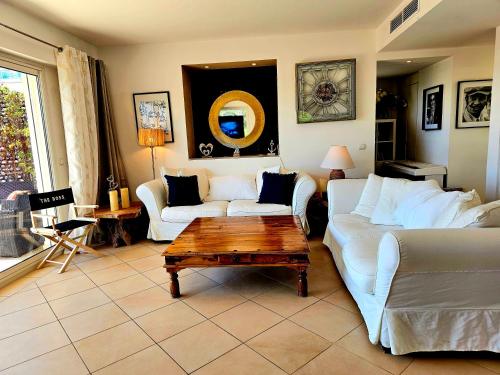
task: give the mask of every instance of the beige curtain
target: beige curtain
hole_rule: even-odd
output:
[[[76,204],[95,204],[97,199],[98,181],[98,145],[96,119],[88,60],[86,53],[65,45],[63,52],[57,53],[57,66],[59,81],[64,128],[69,172],[69,184],[73,189]]]

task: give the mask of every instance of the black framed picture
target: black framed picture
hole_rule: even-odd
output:
[[[169,91],[160,91],[156,92],[133,93],[133,97],[137,131],[141,128],[149,129],[152,128],[162,128],[165,132],[165,143],[170,143],[174,142],[173,124],[172,121]]]
[[[427,131],[434,130],[440,130],[442,127],[442,118],[443,96],[443,85],[438,85],[423,90],[423,96],[422,124],[422,129]]]
[[[355,95],[356,85],[356,59],[347,59],[343,60],[338,60],[296,64],[297,123],[307,123],[333,121],[354,120],[356,117],[356,99]]]
[[[457,103],[456,128],[482,128],[490,126],[491,96],[492,86],[492,82],[491,78],[486,80],[460,81],[459,80],[457,88]]]

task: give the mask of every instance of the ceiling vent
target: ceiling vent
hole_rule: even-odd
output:
[[[419,0],[412,0],[409,4],[405,6],[403,10],[394,17],[390,22],[390,33],[394,32],[397,28],[398,28],[405,22],[414,14],[418,11],[419,7]]]

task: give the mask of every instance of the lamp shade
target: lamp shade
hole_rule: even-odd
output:
[[[341,170],[354,168],[354,164],[346,146],[332,145],[329,149],[322,163],[321,164],[321,168],[330,169],[336,169]]]
[[[160,146],[165,143],[165,133],[164,129],[160,128],[140,128],[138,135],[138,141],[139,145],[151,147]]]

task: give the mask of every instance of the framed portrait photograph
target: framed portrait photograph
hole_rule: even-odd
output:
[[[138,133],[140,128],[149,129],[156,129],[160,128],[164,130],[165,134],[165,143],[170,143],[174,142],[173,126],[172,122],[170,102],[170,96],[168,91],[162,91],[158,92],[133,93],[133,97],[137,129]]]
[[[296,64],[296,84],[297,106],[297,120],[298,124],[307,123],[333,121],[354,120],[356,117],[356,99],[355,95],[356,85],[356,59],[339,60]]]
[[[475,128],[490,127],[491,96],[492,86],[492,79],[486,80],[464,81],[458,81],[457,96],[457,105],[456,128]]]
[[[442,127],[442,117],[443,95],[443,85],[438,85],[423,90],[423,99],[422,122],[422,129],[427,131],[434,130],[440,130]]]

